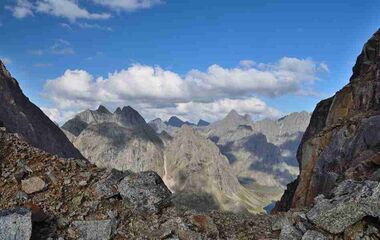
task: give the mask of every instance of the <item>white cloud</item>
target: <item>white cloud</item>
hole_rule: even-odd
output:
[[[121,11],[119,10],[129,11],[133,11],[141,9],[146,9],[151,8],[159,4],[165,3],[161,0],[93,0],[93,2],[110,8],[116,10]]]
[[[247,67],[247,64],[243,67],[229,68],[224,68],[218,65],[213,65],[208,68],[206,72],[195,70],[190,71],[187,75],[187,81],[195,85],[193,94],[199,97],[206,97],[210,90],[213,94],[222,97],[227,97],[239,95],[256,94],[266,95],[274,97],[290,93],[297,93],[304,87],[311,84],[318,79],[319,68],[320,64],[316,63],[309,59],[301,59],[284,57],[274,64],[257,64],[254,66]]]
[[[79,19],[88,19],[99,20],[108,19],[112,16],[107,13],[91,13],[87,10],[83,8],[79,7],[76,1],[70,0],[41,0],[36,3],[36,11],[39,12],[48,14],[53,16],[66,18],[73,22]]]
[[[17,0],[16,5],[14,6],[6,6],[6,9],[10,10],[15,18],[24,18],[28,16],[33,16],[33,5],[27,0]]]
[[[312,85],[318,78],[318,74],[323,67],[309,59],[283,58],[274,64],[247,64],[243,67],[226,68],[216,65],[210,66],[206,71],[192,70],[183,75],[162,68],[136,64],[126,69],[109,74],[105,77],[94,78],[91,74],[83,70],[67,70],[62,76],[47,81],[44,87],[44,94],[53,102],[55,107],[61,110],[77,111],[96,106],[101,103],[110,106],[116,106],[131,105],[139,109],[149,118],[158,113],[171,115],[176,114],[192,120],[202,116],[209,120],[213,120],[234,109],[240,112],[252,114],[258,117],[271,117],[278,116],[280,112],[259,99],[258,96],[267,96],[274,97],[289,94],[305,95],[312,93]]]
[[[245,68],[248,68],[253,67],[256,63],[255,61],[249,60],[241,60],[239,63],[239,65]]]
[[[70,111],[60,111],[59,109],[55,108],[53,108],[41,107],[41,110],[54,122],[59,124],[73,117],[77,113]]]

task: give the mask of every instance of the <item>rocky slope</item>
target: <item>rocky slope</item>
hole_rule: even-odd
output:
[[[234,211],[243,211],[247,209],[254,212],[261,212],[263,207],[268,203],[263,202],[261,197],[250,192],[240,185],[236,176],[230,166],[226,157],[221,154],[217,146],[209,140],[199,134],[189,126],[183,125],[165,149],[165,174],[163,178],[166,184],[173,192],[181,194],[184,193],[189,193],[206,196],[207,195],[212,198],[210,201],[214,200],[223,210]]]
[[[300,174],[297,180],[288,186],[288,189],[280,202],[276,206],[277,211],[287,210],[292,207],[306,207],[312,205],[315,197],[320,194],[328,196],[331,190],[341,182],[347,179],[358,180],[367,180],[380,181],[380,175],[379,171],[380,161],[379,149],[380,143],[380,71],[380,31],[378,31],[365,45],[353,69],[353,74],[348,84],[334,96],[319,103],[312,116],[310,124],[303,138],[298,151],[298,158],[300,165]]]
[[[206,215],[187,210],[178,210],[171,205],[171,194],[157,174],[153,172],[134,173],[100,169],[84,160],[59,158],[32,147],[15,135],[7,133],[1,127],[0,132],[0,164],[1,168],[0,185],[1,190],[0,205],[0,239],[63,239],[214,239],[269,239],[278,237],[278,233],[272,233],[270,226],[270,217],[263,215],[241,215],[222,213],[214,211]]]
[[[63,157],[74,157],[81,158],[81,154],[79,152],[72,144],[61,130],[36,106],[24,95],[16,79],[13,78],[1,61],[0,62],[0,119],[1,125],[5,126],[10,131],[19,134],[34,146],[42,149],[50,153],[59,155]]]
[[[62,127],[65,131],[69,132],[68,137],[73,140],[73,143],[88,160],[100,167],[115,168],[121,170],[143,171],[150,170],[157,171],[162,177],[163,171],[163,152],[162,154],[163,142],[155,132],[145,121],[141,115],[131,107],[118,108],[114,113],[109,112],[104,106],[100,106],[96,111],[87,110],[78,114],[72,119],[65,123]]]

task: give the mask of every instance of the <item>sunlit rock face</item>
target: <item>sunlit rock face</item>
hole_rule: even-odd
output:
[[[288,189],[282,199],[277,205],[276,210],[281,211],[294,207],[300,207],[309,206],[313,203],[313,199],[319,194],[327,194],[340,182],[346,179],[361,180],[380,180],[380,174],[378,170],[380,163],[379,147],[380,141],[380,45],[380,30],[365,44],[353,69],[353,74],[349,83],[332,97],[321,102],[317,106],[312,116],[310,124],[303,138],[298,151],[298,159],[300,166],[300,174],[297,181],[288,186]]]

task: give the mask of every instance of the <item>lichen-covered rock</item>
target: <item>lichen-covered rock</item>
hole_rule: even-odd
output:
[[[72,223],[73,227],[78,230],[80,238],[84,240],[107,240],[111,239],[114,230],[116,226],[115,225],[115,221],[111,220],[97,220],[93,221],[76,221]]]
[[[294,226],[290,225],[286,225],[282,228],[279,239],[282,240],[301,240],[302,238],[302,233],[297,229]]]
[[[316,200],[316,205],[306,214],[309,220],[318,227],[334,234],[342,233],[348,227],[354,224],[367,216],[376,217],[380,217],[380,183],[371,181],[357,182],[350,180],[346,180],[334,190],[332,199],[327,199],[320,195]]]
[[[30,240],[32,233],[32,226],[31,211],[23,208],[16,208],[12,209],[0,210],[0,240]]]
[[[131,207],[139,211],[156,212],[167,205],[171,194],[170,190],[166,187],[164,183],[160,177],[156,172],[150,171],[133,174],[127,176],[120,182],[118,186],[118,190],[123,199],[133,206]]]

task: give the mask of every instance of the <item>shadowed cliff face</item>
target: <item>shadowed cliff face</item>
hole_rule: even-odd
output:
[[[353,69],[353,74],[348,84],[334,96],[319,103],[314,112],[309,126],[298,150],[298,159],[300,166],[300,175],[294,183],[290,184],[281,201],[277,205],[274,211],[284,211],[290,208],[309,206],[313,203],[313,199],[319,194],[327,194],[339,183],[346,179],[363,180],[380,180],[380,104],[380,31],[378,31],[365,45]]]
[[[56,154],[62,157],[70,157],[83,158],[79,152],[72,144],[61,130],[36,106],[25,96],[20,88],[18,83],[7,70],[0,60],[0,122],[10,131],[19,134],[34,146],[53,154]]]

